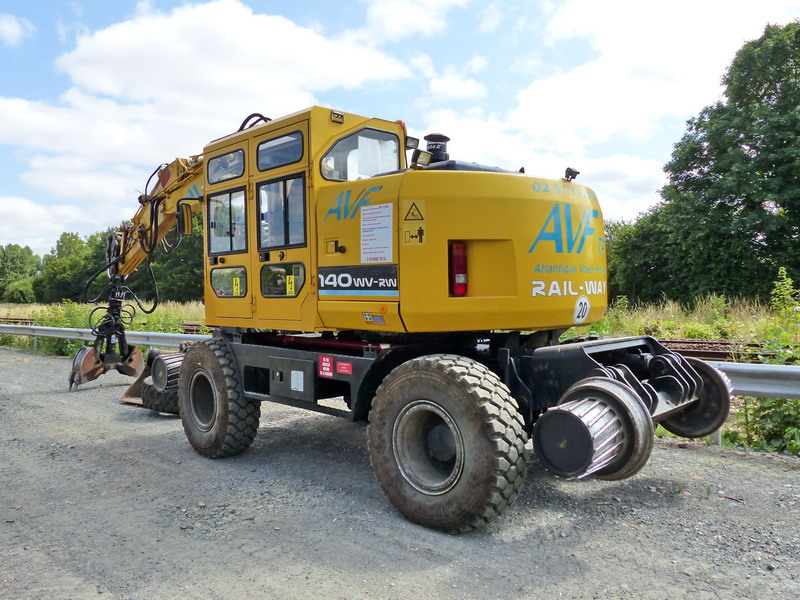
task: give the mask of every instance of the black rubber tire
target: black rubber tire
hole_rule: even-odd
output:
[[[179,415],[178,393],[177,389],[158,392],[150,381],[142,382],[141,395],[143,407],[157,412]]]
[[[523,485],[527,467],[525,452],[526,436],[516,402],[500,379],[485,366],[462,356],[442,354],[425,356],[408,361],[393,370],[377,390],[370,415],[368,431],[369,453],[375,475],[388,498],[406,518],[421,525],[449,532],[461,532],[482,526],[496,518],[512,505]]]
[[[260,417],[260,403],[245,398],[233,358],[224,340],[216,338],[193,344],[188,350],[180,371],[179,384],[179,408],[184,430],[191,445],[200,454],[210,458],[218,458],[236,455],[250,447],[257,433]]]
[[[730,411],[732,387],[731,383],[727,376],[723,373],[704,361],[693,357],[685,357],[686,361],[698,372],[703,382],[703,388],[700,394],[700,399],[685,410],[659,423],[668,431],[679,436],[689,438],[699,438],[707,436],[716,431],[724,424],[728,417]]]

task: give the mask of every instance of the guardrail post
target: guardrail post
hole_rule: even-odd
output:
[[[722,427],[708,436],[709,444],[717,446],[721,445],[722,437]]]

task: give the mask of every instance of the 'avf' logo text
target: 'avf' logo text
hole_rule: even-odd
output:
[[[328,217],[333,215],[338,220],[345,220],[354,218],[362,206],[369,204],[371,199],[369,195],[382,189],[382,186],[375,186],[361,193],[351,205],[351,190],[347,190],[339,194],[327,212],[323,221],[327,221]]]
[[[553,242],[556,253],[573,253],[578,254],[582,252],[587,237],[595,236],[594,220],[599,218],[599,211],[585,207],[579,216],[572,213],[572,205],[563,203],[556,203],[550,212],[543,226],[527,253],[532,253],[540,242]],[[605,240],[598,237],[599,247],[599,252],[605,252]]]

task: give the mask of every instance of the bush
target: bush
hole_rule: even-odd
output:
[[[746,398],[744,409],[740,415],[740,422],[745,428],[748,444],[760,449],[770,451],[784,451],[793,454],[800,454],[800,399],[763,398],[755,401]],[[800,329],[800,313],[797,309],[800,295],[794,287],[791,279],[787,277],[785,269],[781,267],[772,294],[772,307],[778,318],[778,323],[765,328],[763,348],[765,352],[759,355],[762,362],[770,364],[785,364],[792,361],[800,361],[800,341],[797,334]]]
[[[10,283],[5,289],[2,295],[2,301],[7,303],[20,304],[29,304],[34,302],[35,298],[32,285],[33,278],[27,278]]]
[[[689,322],[682,325],[681,329],[683,337],[689,339],[714,339],[716,336],[716,330],[713,326],[703,323]]]
[[[67,300],[60,304],[49,305],[40,310],[34,312],[31,317],[35,325],[42,326],[66,328],[88,328],[88,318],[91,307],[87,305],[82,306]],[[40,338],[38,343],[39,353],[63,356],[71,356],[81,347],[82,342],[78,340],[69,340],[54,338]]]
[[[648,335],[659,338],[674,338],[679,336],[679,327],[677,322],[672,320],[657,320],[643,323],[639,329],[639,335]]]
[[[739,422],[744,428],[748,445],[757,449],[767,451],[782,451],[797,455],[800,454],[800,400],[794,399],[763,398],[755,400],[747,398],[739,415]]]

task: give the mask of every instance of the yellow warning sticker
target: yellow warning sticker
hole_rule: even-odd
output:
[[[403,230],[402,235],[403,244],[416,246],[425,245],[426,241],[426,223],[425,218],[426,210],[424,198],[414,200],[403,200],[402,214],[404,215],[402,226]]]
[[[241,296],[241,279],[238,277],[234,277],[232,280],[232,288],[233,286],[232,295],[235,296]]]
[[[286,275],[286,296],[295,296],[295,279],[294,275]]]

